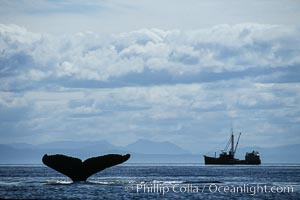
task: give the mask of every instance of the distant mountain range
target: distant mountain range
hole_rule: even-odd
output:
[[[119,154],[131,153],[132,156],[128,163],[203,163],[203,159],[202,154],[192,154],[188,151],[170,142],[158,142],[147,140],[139,140],[126,146],[115,146],[106,141],[62,141],[52,142],[36,145],[22,143],[0,144],[0,164],[40,164],[42,156],[45,154],[66,154],[72,156],[79,157],[83,159],[94,156],[111,153],[121,153]],[[241,159],[244,157],[245,153],[254,150],[259,151],[261,155],[262,163],[300,163],[300,157],[298,153],[300,149],[300,144],[296,144],[294,145],[290,145],[268,148],[253,147],[241,148],[239,149],[236,157]]]
[[[128,145],[123,149],[128,151],[143,154],[167,154],[171,155],[186,154],[191,154],[188,151],[183,149],[172,143],[168,142],[156,142],[142,139]]]

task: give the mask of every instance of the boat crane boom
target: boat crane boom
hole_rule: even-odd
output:
[[[241,134],[241,133],[240,131],[238,138],[234,151],[234,153],[235,153],[238,145]]]

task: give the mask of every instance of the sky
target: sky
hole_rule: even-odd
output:
[[[231,124],[236,132],[242,132],[240,146],[251,146],[268,147],[300,143],[300,20],[300,1],[269,1],[265,0],[243,1],[205,1],[187,0],[183,1],[159,0],[148,1],[144,0],[78,1],[50,1],[46,0],[34,1],[12,1],[0,0],[0,143],[22,142],[36,144],[61,140],[83,141],[90,140],[105,140],[116,145],[126,145],[140,139],[171,142],[194,153],[206,152],[216,146],[226,144],[230,133]]]

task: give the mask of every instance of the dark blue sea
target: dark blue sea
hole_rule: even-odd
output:
[[[5,199],[273,199],[300,199],[300,165],[272,165],[250,166],[208,166],[192,164],[124,164],[104,170],[90,177],[87,182],[72,183],[69,179],[53,170],[42,165],[0,165],[0,198]]]

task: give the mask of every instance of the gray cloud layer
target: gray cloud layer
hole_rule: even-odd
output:
[[[210,28],[190,31],[147,29],[111,35],[101,35],[91,32],[86,32],[69,35],[56,36],[31,32],[19,26],[1,24],[0,29],[0,118],[1,141],[29,141],[40,142],[49,140],[66,139],[80,140],[90,138],[113,140],[120,144],[125,144],[140,138],[147,138],[157,140],[169,140],[195,151],[200,151],[206,148],[207,143],[218,143],[226,137],[232,119],[236,128],[248,134],[247,140],[261,146],[267,146],[299,142],[300,102],[300,72],[299,68],[300,54],[299,28],[290,26],[257,24],[218,25]]]

